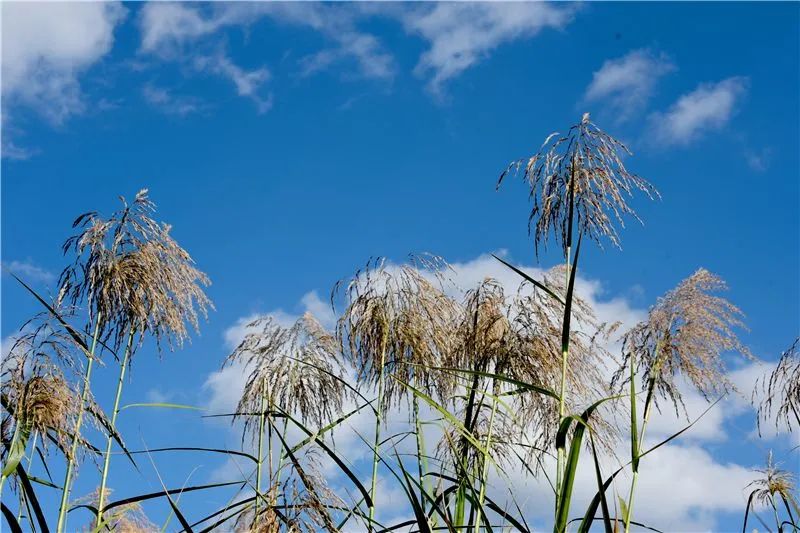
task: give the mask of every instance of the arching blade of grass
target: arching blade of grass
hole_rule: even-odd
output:
[[[0,502],[0,508],[9,526],[11,533],[22,533],[22,530],[15,516],[6,505]]]
[[[174,494],[179,494],[221,487],[236,485],[243,485],[243,481],[233,481],[231,482],[224,482],[165,490],[130,497],[110,503],[106,505],[104,511],[109,511],[117,507],[140,502],[159,498]],[[70,507],[69,512],[79,509],[87,509],[97,517],[98,512],[97,508],[91,505],[83,504]]]
[[[558,533],[566,531],[573,487],[577,470],[584,433],[587,428],[592,431],[589,420],[594,411],[601,405],[607,401],[620,398],[618,395],[599,400],[586,409],[580,417],[571,416],[564,419],[558,431],[556,440],[558,448],[563,450],[572,421],[577,422],[570,446],[570,451],[565,468],[554,530]]]
[[[404,490],[408,499],[411,504],[415,517],[418,530],[422,533],[431,533],[431,529],[424,511],[417,496],[415,488],[411,485],[410,477],[403,464],[401,459],[395,454],[400,468],[402,472],[405,482]]]
[[[579,527],[578,533],[588,533],[595,516],[602,497],[617,476],[632,463],[630,461],[619,468],[607,478],[590,503]],[[719,398],[711,404],[708,408],[689,424],[666,439],[653,446],[639,455],[639,459],[672,441],[695,425],[701,419],[715,406],[723,399]]]
[[[605,533],[613,533],[614,527],[612,527],[609,508],[605,493],[602,489],[603,480],[593,434],[589,432],[593,461],[594,462],[597,485],[601,496],[601,507],[603,515],[603,521]]]
[[[317,430],[311,435],[292,447],[292,451],[295,452],[311,442],[315,439],[336,428],[349,418],[362,410],[365,407],[373,402],[373,400],[356,408],[323,427]]]
[[[496,255],[492,254],[494,258],[531,283],[536,287],[541,289],[547,293],[550,296],[563,305],[565,304],[564,300],[547,286],[531,277],[523,271],[512,265]]]
[[[372,506],[372,499],[366,489],[349,467],[343,461],[336,452],[331,449],[322,439],[303,424],[284,411],[280,410],[284,416],[310,437],[337,465],[340,469],[356,486],[361,493],[368,506]]]
[[[197,451],[230,455],[234,455],[247,458],[256,463],[258,459],[254,456],[245,452],[233,450],[198,447],[166,447],[164,448],[159,448],[147,450],[141,450],[130,452],[133,455],[147,453],[154,453],[172,451]]]
[[[17,465],[16,471],[18,479],[24,491],[26,500],[32,508],[39,527],[40,533],[49,533],[49,528],[40,504],[26,472],[21,463]]]

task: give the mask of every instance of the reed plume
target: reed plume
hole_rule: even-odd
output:
[[[266,400],[268,406],[278,407],[286,412],[299,415],[302,421],[310,421],[320,426],[326,423],[341,411],[345,399],[341,382],[344,372],[339,355],[337,339],[323,327],[313,315],[307,313],[288,328],[281,327],[271,316],[261,317],[247,325],[249,332],[244,339],[223,363],[223,367],[241,363],[249,372],[237,409],[236,419],[243,419],[246,431],[256,437],[253,416],[262,413],[262,401]]]
[[[101,339],[109,341],[114,350],[123,349],[98,498],[100,506],[99,523],[101,519],[113,440],[125,374],[130,361],[147,334],[153,337],[160,353],[162,342],[166,341],[170,348],[180,347],[188,336],[188,327],[198,328],[198,313],[204,316],[213,305],[202,289],[210,283],[207,276],[198,270],[190,256],[170,235],[171,226],[154,221],[155,204],[149,199],[147,189],[141,189],[130,205],[120,196],[123,207],[105,220],[94,212],[81,214],[72,225],[80,231],[64,243],[63,250],[75,254],[75,261],[61,273],[58,291],[74,305],[86,304],[91,326],[86,330],[94,330],[85,379],[85,389],[88,390],[96,344]],[[59,533],[63,530],[66,513],[67,496],[70,489],[71,465],[68,465],[58,526]]]
[[[677,412],[683,401],[676,379],[679,374],[686,378],[704,398],[723,394],[736,389],[727,375],[722,353],[734,351],[747,358],[752,358],[749,349],[742,344],[734,330],[746,328],[742,321],[743,313],[729,301],[713,294],[727,289],[725,282],[717,276],[701,268],[659,299],[649,311],[647,320],[633,327],[623,338],[624,364],[615,376],[614,382],[630,383],[625,368],[632,357],[644,381],[649,384],[648,397],[652,396],[652,403],[657,406],[659,398],[671,401]]]
[[[759,391],[764,395],[758,406],[758,427],[760,433],[762,422],[772,419],[773,411],[776,425],[784,424],[791,431],[796,427],[800,427],[800,337],[798,337],[790,347],[782,353],[775,369],[766,377],[762,378],[757,382],[753,392],[754,402]]]
[[[257,442],[258,456],[256,475],[256,503],[254,507],[254,518],[257,522],[262,519],[259,509],[262,500],[269,502],[268,498],[262,496],[261,489],[264,437],[265,426],[272,428],[274,415],[284,416],[282,412],[299,415],[303,421],[310,420],[320,427],[341,411],[345,395],[342,383],[344,371],[339,357],[337,340],[309,312],[288,328],[281,327],[269,316],[261,317],[248,325],[249,332],[241,343],[225,361],[223,367],[240,363],[249,373],[233,421],[244,419],[244,435],[250,434]],[[273,479],[275,473],[272,467],[272,440],[268,437],[269,479]],[[280,464],[276,471],[279,480]],[[284,419],[283,434],[287,426]]]
[[[528,221],[529,232],[533,232],[537,256],[540,244],[546,244],[551,235],[566,253],[572,241],[573,219],[576,213],[578,230],[602,246],[601,240],[607,239],[615,246],[620,246],[616,223],[623,227],[625,215],[641,220],[627,201],[637,189],[653,200],[659,193],[647,181],[626,169],[623,158],[631,153],[625,145],[596,126],[586,113],[578,124],[573,125],[566,134],[552,133],[532,157],[512,162],[501,174],[497,184],[498,189],[506,175],[521,173],[530,188],[530,198],[533,204]]]
[[[792,521],[790,525],[797,529],[794,523],[793,510],[795,515],[800,516],[800,507],[796,498],[796,487],[795,474],[789,471],[781,469],[774,461],[772,451],[768,455],[766,468],[756,470],[761,476],[747,485],[746,489],[752,488],[749,500],[772,509],[775,514],[778,531],[785,530],[778,516],[778,505],[782,503]]]

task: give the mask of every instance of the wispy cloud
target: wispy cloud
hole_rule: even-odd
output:
[[[663,76],[676,70],[675,64],[664,54],[657,54],[648,49],[638,49],[630,52],[622,57],[605,61],[599,70],[595,71],[591,82],[585,92],[584,101],[588,103],[603,101],[608,103],[618,120],[624,121],[645,108],[653,94],[656,85]]]
[[[177,115],[182,117],[199,112],[205,107],[199,99],[189,96],[174,95],[170,90],[150,84],[146,84],[142,90],[142,95],[146,102],[157,109],[166,114]]]
[[[179,62],[199,72],[210,74],[229,80],[234,86],[238,95],[253,101],[259,114],[267,112],[272,106],[272,94],[265,91],[265,86],[270,77],[270,71],[264,66],[249,70],[236,64],[222,51],[224,47],[212,38],[213,43],[203,41],[227,26],[253,22],[242,9],[227,9],[223,6],[191,6],[182,3],[147,3],[141,10],[138,22],[141,34],[141,52],[162,60]],[[213,53],[203,53],[210,46],[216,49]]]
[[[758,173],[763,173],[768,169],[772,159],[773,151],[770,147],[757,150],[746,149],[744,154],[748,166],[754,171]]]
[[[729,123],[748,87],[748,79],[744,77],[731,77],[716,83],[705,83],[698,86],[694,91],[683,95],[664,113],[654,113],[651,117],[651,122],[657,141],[670,145],[686,145],[699,138],[705,133],[722,129]]]
[[[421,76],[430,76],[428,87],[434,94],[441,95],[445,83],[489,56],[499,45],[520,39],[533,37],[546,28],[562,29],[571,21],[575,11],[574,7],[541,2],[499,3],[474,3],[438,3],[433,6],[417,6],[400,15],[408,31],[418,34],[430,43],[430,48],[422,54],[414,72]]]
[[[23,281],[30,282],[37,282],[50,283],[55,281],[56,276],[51,272],[37,265],[30,261],[23,261],[13,260],[7,262],[3,260],[2,265],[4,271],[9,272],[20,277]]]

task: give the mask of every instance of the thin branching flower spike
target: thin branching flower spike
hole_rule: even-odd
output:
[[[758,421],[759,433],[761,430],[761,424],[772,418],[774,412],[776,425],[783,425],[791,431],[795,428],[800,428],[800,336],[794,342],[790,348],[783,352],[775,369],[766,377],[760,379],[753,392],[753,401],[760,392],[764,396],[758,407]]]
[[[596,126],[585,113],[580,122],[569,129],[566,135],[554,133],[547,137],[537,153],[527,160],[522,159],[511,163],[498,179],[498,187],[508,174],[521,172],[530,187],[530,198],[533,204],[529,219],[529,232],[533,232],[537,255],[540,244],[546,244],[551,232],[566,254],[573,235],[573,219],[576,215],[577,229],[599,244],[605,237],[615,246],[621,246],[616,224],[624,227],[623,217],[627,215],[640,220],[628,202],[636,189],[653,199],[659,194],[651,184],[626,169],[623,158],[631,153],[625,145]]]
[[[647,321],[634,326],[623,338],[624,363],[615,376],[614,382],[630,383],[626,368],[630,358],[634,357],[636,368],[640,371],[644,381],[650,384],[652,402],[657,405],[658,398],[669,399],[677,410],[683,403],[676,377],[680,374],[706,398],[727,393],[735,389],[727,374],[722,354],[726,352],[736,352],[745,358],[752,359],[749,349],[743,345],[736,334],[734,329],[745,329],[742,312],[726,299],[712,294],[728,288],[722,279],[706,270],[701,268],[665,295],[650,309]]]
[[[302,421],[309,421],[317,425],[325,424],[341,411],[344,399],[344,388],[341,383],[344,372],[338,353],[338,344],[335,337],[324,328],[313,315],[307,313],[288,328],[282,327],[269,316],[264,316],[247,325],[250,332],[226,360],[223,366],[242,364],[249,373],[237,410],[237,417],[244,420],[246,432],[254,432],[255,415],[260,414],[262,398],[266,398],[267,404],[299,416]]]
[[[777,509],[783,507],[788,511],[789,516],[800,516],[800,507],[797,500],[797,496],[795,474],[789,471],[781,469],[774,461],[772,451],[769,452],[766,468],[756,470],[761,476],[746,486],[747,489],[753,488],[750,494],[750,501],[774,509],[777,515]],[[776,523],[779,532],[785,530],[780,523]]]
[[[95,213],[86,213],[77,218],[73,225],[82,230],[64,243],[64,252],[73,251],[76,256],[75,262],[61,274],[59,291],[77,305],[86,302],[91,321],[99,323],[100,338],[112,338],[114,348],[120,347],[131,330],[152,335],[160,346],[163,339],[171,346],[180,346],[188,336],[188,327],[198,328],[198,314],[206,316],[207,310],[214,307],[202,289],[209,284],[208,277],[196,268],[189,254],[170,236],[170,225],[157,223],[151,216],[155,209],[145,189],[138,193],[130,206],[122,198],[123,208],[106,220]]]

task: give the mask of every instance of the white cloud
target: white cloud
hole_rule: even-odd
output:
[[[533,37],[546,28],[562,29],[571,21],[574,11],[573,7],[540,2],[520,3],[467,2],[463,3],[443,3],[412,9],[401,16],[407,30],[420,35],[430,43],[430,48],[423,53],[415,70],[420,75],[432,75],[427,87],[435,94],[442,94],[443,84],[490,55],[492,51],[502,44],[519,39]]]
[[[218,54],[213,56],[199,57],[195,58],[194,65],[199,71],[206,71],[227,78],[235,85],[238,95],[251,99],[256,105],[259,114],[266,113],[272,106],[273,98],[271,94],[265,97],[259,96],[260,87],[271,77],[268,69],[264,67],[248,71],[236,65],[225,55]]]
[[[185,116],[199,112],[204,108],[203,104],[196,98],[185,96],[175,95],[170,90],[150,84],[146,84],[142,90],[143,98],[151,105],[164,113],[172,115]]]
[[[735,112],[740,101],[747,91],[748,79],[743,77],[731,77],[716,83],[705,83],[700,85],[693,91],[680,97],[666,112],[652,114],[651,119],[657,141],[667,144],[685,145],[695,140],[708,131],[719,130],[726,126]]]
[[[630,52],[623,57],[605,61],[599,70],[593,73],[593,78],[584,95],[584,101],[589,102],[607,101],[619,120],[629,119],[635,113],[644,109],[649,101],[660,78],[675,70],[675,66],[665,54],[656,54],[648,49],[638,49]]]
[[[84,107],[79,80],[80,75],[106,55],[113,47],[115,26],[124,19],[125,11],[119,2],[88,3],[58,3],[4,2],[2,6],[2,90],[5,107],[13,103],[30,107],[54,124],[60,124],[71,115],[82,112]]]
[[[50,283],[54,281],[56,277],[53,273],[37,265],[30,261],[21,261],[13,260],[6,262],[2,262],[3,270],[14,274],[27,283],[35,283],[39,282],[46,283]]]
[[[141,34],[141,52],[163,60],[181,62],[200,72],[214,75],[229,80],[234,86],[238,95],[253,101],[259,114],[266,113],[272,106],[272,94],[261,95],[270,76],[269,70],[263,66],[250,70],[237,65],[222,50],[220,42],[212,46],[218,50],[208,55],[200,45],[210,44],[203,39],[213,35],[224,27],[237,24],[248,24],[252,21],[248,14],[257,12],[259,5],[249,5],[240,7],[220,5],[194,7],[187,4],[156,2],[145,4],[141,10],[138,22]]]
[[[759,150],[754,150],[746,149],[744,154],[748,166],[754,171],[758,173],[763,173],[769,168],[773,154],[773,150],[770,148],[766,148]]]

